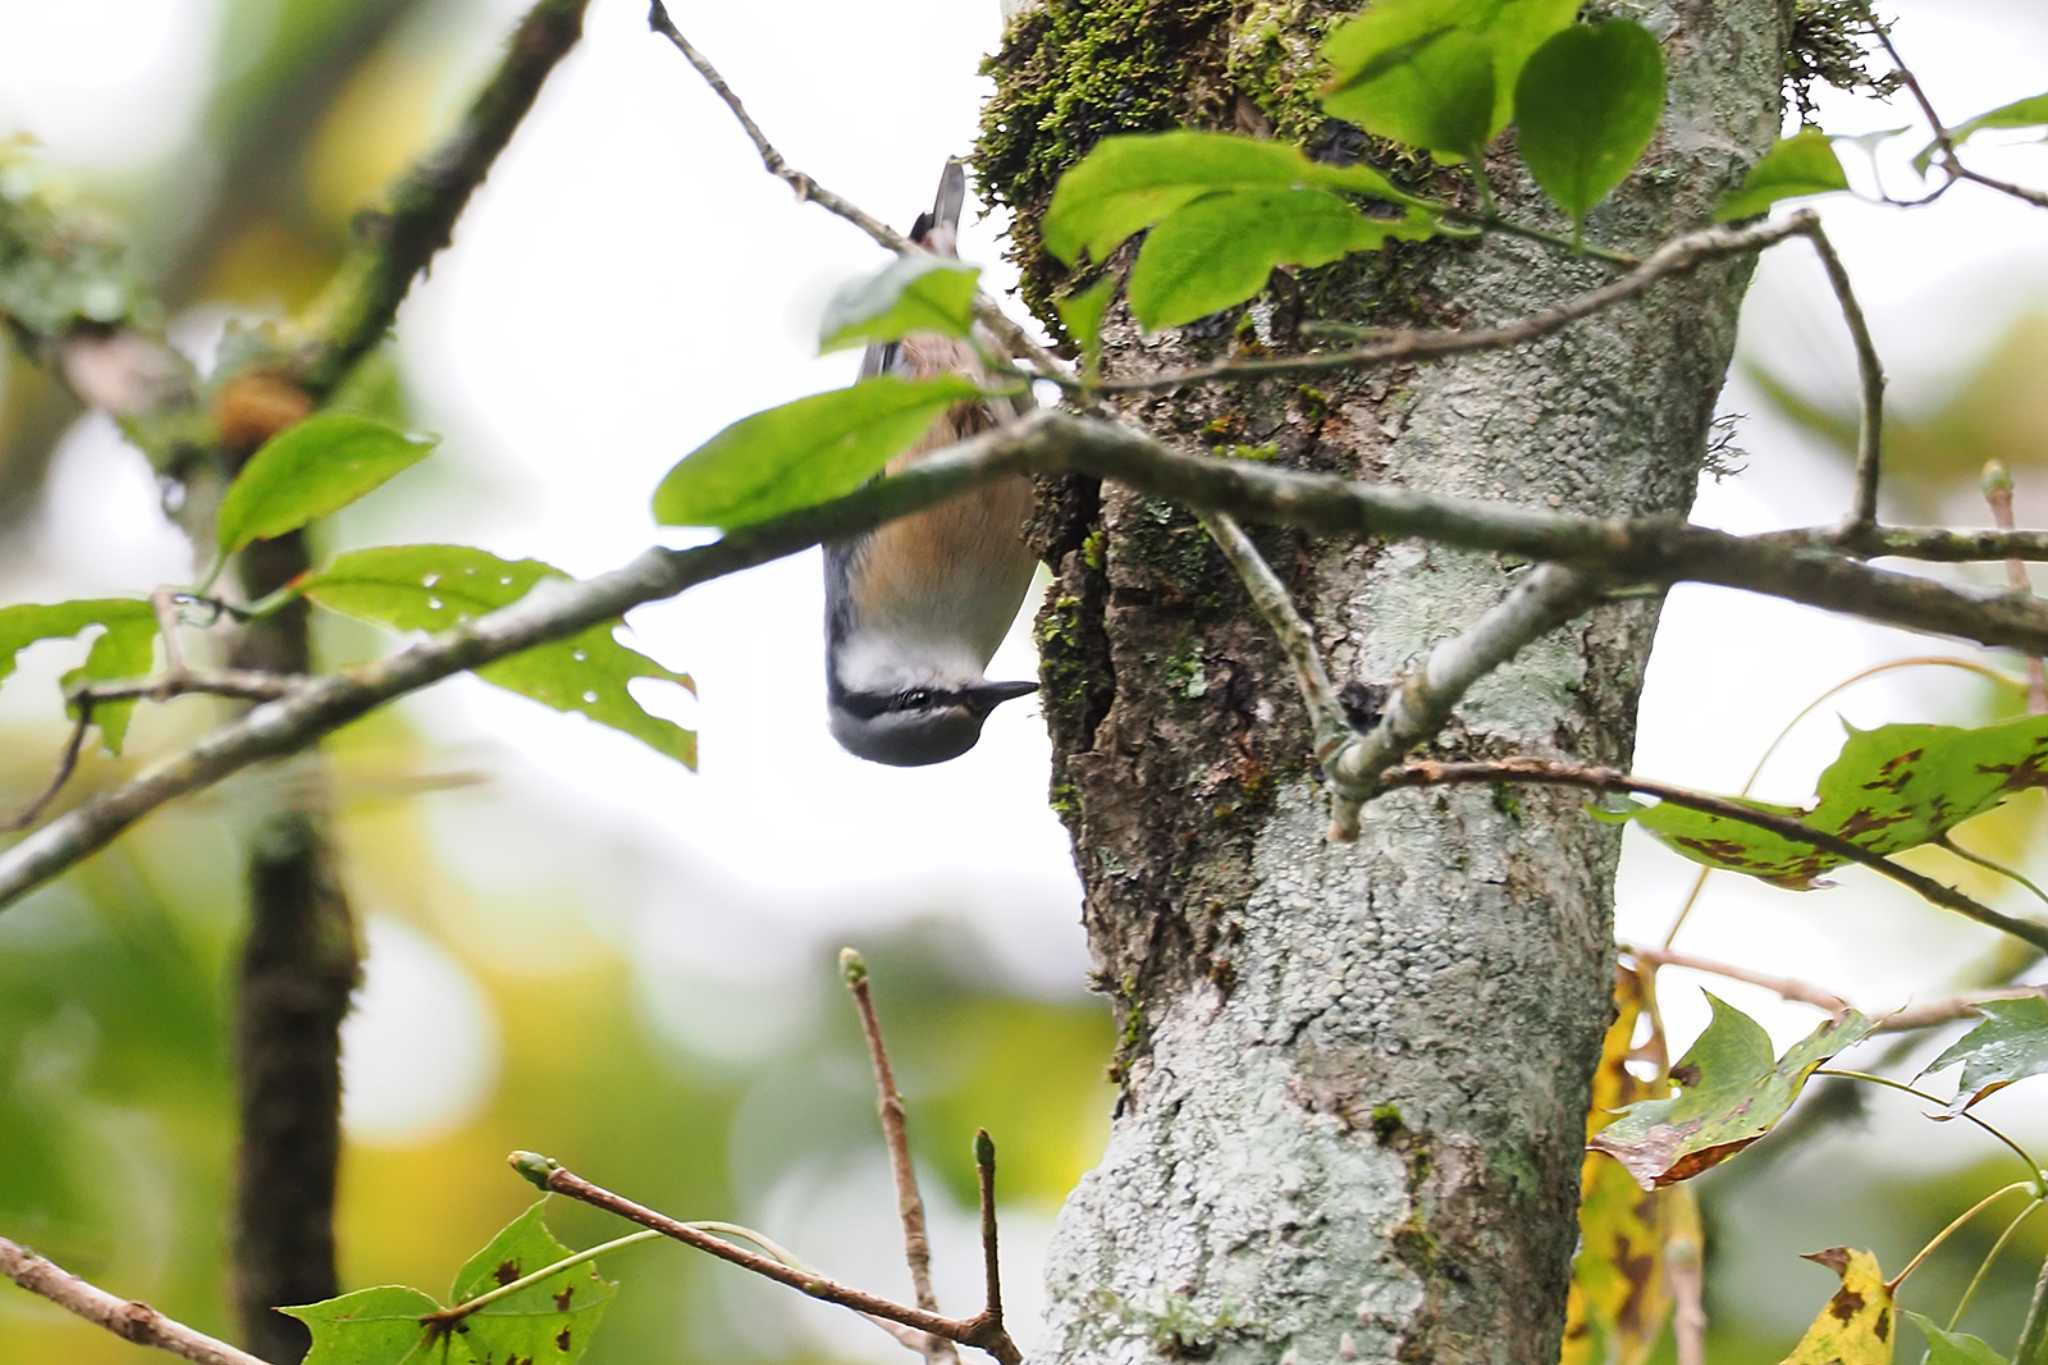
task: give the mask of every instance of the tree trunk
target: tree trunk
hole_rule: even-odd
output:
[[[1097,977],[1120,1017],[1120,1101],[1108,1152],[1064,1210],[1047,1272],[1053,1304],[1046,1362],[1486,1361],[1536,1365],[1555,1359],[1563,1318],[1588,1086],[1608,1008],[1616,831],[1585,817],[1580,796],[1535,788],[1398,792],[1370,806],[1355,847],[1324,842],[1328,813],[1291,676],[1219,555],[1186,513],[1119,488],[1065,487],[1047,499],[1040,531],[1059,578],[1038,623],[1055,754],[1053,797],[1074,838]],[[1745,265],[1705,269],[1530,347],[1304,385],[1282,380],[1132,400],[1126,413],[1178,444],[1396,484],[1600,514],[1683,513],[1690,505],[1733,340]],[[1367,140],[1314,112],[1318,44],[1330,18],[1358,8],[1309,0],[1042,0],[1011,20],[978,160],[985,189],[1017,211],[1015,247],[1034,309],[1064,285],[1034,233],[1052,179],[1102,134],[1186,125],[1272,133],[1329,160],[1357,158]],[[1638,13],[1666,43],[1672,103],[1646,164],[1589,225],[1592,238],[1637,250],[1699,222],[1776,134],[1790,8],[1776,0],[1675,0]],[[1155,338],[1113,324],[1106,356],[1110,373],[1191,362],[1251,342],[1294,351],[1306,317],[1382,325],[1485,324],[1534,312],[1606,278],[1611,269],[1540,244],[1494,235],[1481,244],[1432,241],[1288,280],[1247,311]],[[1327,543],[1262,533],[1339,678],[1384,682],[1503,596],[1529,565],[1408,543]],[[1552,753],[1625,766],[1657,605],[1642,601],[1604,609],[1538,642],[1469,696],[1436,747],[1444,754]],[[1557,226],[1508,155],[1495,157],[1505,214]]]

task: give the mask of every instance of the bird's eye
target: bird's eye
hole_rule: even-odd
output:
[[[934,696],[928,688],[913,688],[898,694],[899,707],[906,710],[927,708],[930,704]]]

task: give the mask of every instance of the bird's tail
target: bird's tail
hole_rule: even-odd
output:
[[[964,207],[966,189],[964,165],[958,158],[949,158],[944,168],[932,210],[919,216],[911,234],[912,240],[941,255],[957,255],[957,234]]]

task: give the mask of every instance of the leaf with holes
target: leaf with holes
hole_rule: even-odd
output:
[[[288,533],[359,499],[431,453],[435,439],[406,433],[374,420],[348,413],[328,412],[298,422],[267,441],[246,464],[223,496],[216,529],[220,552],[230,555],[254,541]]]
[[[2008,130],[2025,129],[2048,126],[2048,91],[2003,105],[1972,118],[1948,130],[1951,145],[1959,147],[1975,133],[1988,129]],[[1913,158],[1913,166],[1918,173],[1925,175],[1939,146],[1939,142],[1931,142]]]
[[[1670,1073],[1679,1088],[1677,1096],[1634,1103],[1587,1144],[1617,1159],[1644,1189],[1673,1185],[1727,1160],[1766,1135],[1788,1111],[1812,1072],[1837,1053],[1868,1036],[1876,1025],[1855,1012],[1826,1023],[1775,1060],[1768,1033],[1742,1012],[1708,993],[1713,1015],[1707,1028]]]
[[[1041,238],[1052,255],[1071,265],[1085,255],[1101,262],[1132,234],[1154,225],[1204,196],[1227,192],[1316,188],[1355,194],[1412,207],[1426,207],[1426,202],[1400,191],[1375,170],[1365,165],[1341,166],[1312,161],[1297,148],[1283,143],[1218,133],[1181,131],[1105,138],[1059,180],[1041,224]]]
[[[1573,1263],[1560,1365],[1641,1365],[1659,1340],[1673,1304],[1664,1251],[1682,1221],[1681,1201],[1691,1197],[1688,1188],[1643,1191],[1619,1163],[1589,1151],[1582,1164],[1578,1246]],[[1643,1080],[1628,1068],[1630,1061],[1662,1048],[1657,1034],[1640,1050],[1632,1042],[1645,1008],[1642,979],[1635,971],[1617,971],[1614,994],[1617,1015],[1607,1032],[1594,1078],[1587,1122],[1588,1141],[1614,1121],[1614,1111],[1668,1092],[1664,1079]]]
[[[1839,1247],[1803,1256],[1838,1273],[1842,1285],[1823,1307],[1795,1348],[1780,1365],[1891,1365],[1895,1345],[1896,1311],[1890,1286],[1884,1280],[1875,1256],[1868,1252]]]
[[[1850,727],[1841,751],[1819,778],[1817,803],[1809,809],[1739,799],[1745,806],[1796,820],[1886,856],[1941,839],[1954,827],[1999,805],[2017,792],[2048,785],[2048,716],[2027,718],[1976,728],[1897,723],[1865,731]],[[1676,806],[1624,801],[1594,811],[1602,819],[1636,822],[1685,857],[1708,866],[1741,872],[1789,889],[1813,890],[1822,874],[1844,863],[1840,856],[1733,819]]]
[[[917,252],[900,256],[874,274],[836,291],[826,306],[821,324],[820,353],[829,353],[865,343],[898,341],[911,334],[936,334],[963,338],[971,332],[979,268],[953,259]]]
[[[1377,249],[1393,237],[1414,240],[1434,235],[1433,219],[1414,211],[1401,220],[1370,217],[1336,195],[1314,188],[1246,191],[1208,196],[1180,210],[1151,230],[1128,277],[1128,301],[1133,314],[1147,329],[1179,326],[1257,296],[1276,265],[1324,265],[1353,252]]]
[[[1986,1018],[1927,1065],[1922,1076],[1959,1063],[1964,1064],[1952,1110],[1959,1113],[2006,1086],[2030,1077],[2048,1074],[2048,998],[2037,998],[1982,1002],[1977,1008]]]
[[[1924,1315],[1908,1310],[1902,1310],[1920,1331],[1929,1346],[1924,1365],[2008,1365],[2006,1358],[1986,1342],[1974,1335],[1946,1330]]]
[[[1517,86],[1515,110],[1518,147],[1539,185],[1577,224],[1623,180],[1639,160],[1655,132],[1664,110],[1666,82],[1662,48],[1645,27],[1631,21],[1620,20],[1596,25],[1575,25],[1554,35],[1527,61]]]
[[[426,1321],[445,1307],[420,1290],[399,1286],[370,1288],[316,1304],[279,1309],[308,1325],[313,1345],[303,1365],[501,1365],[577,1365],[616,1288],[587,1263],[564,1270],[478,1309],[449,1326]],[[544,1199],[502,1230],[457,1275],[448,1306],[464,1304],[571,1257],[574,1253],[552,1236],[543,1222]]]
[[[888,461],[914,444],[946,408],[981,397],[980,387],[962,376],[946,376],[915,380],[888,375],[803,398],[752,415],[728,426],[673,467],[660,483],[653,498],[654,517],[660,524],[735,529],[851,493],[884,468]]]
[[[82,665],[62,675],[61,686],[68,693],[80,684],[138,678],[148,674],[153,666],[157,628],[152,607],[147,602],[129,599],[83,599],[53,604],[21,604],[0,608],[0,683],[13,673],[20,651],[39,641],[70,638],[95,627],[100,629]],[[95,706],[93,718],[106,753],[119,754],[136,702],[126,701]]]
[[[1335,28],[1322,49],[1333,73],[1322,104],[1325,112],[1383,136],[1427,148],[1450,160],[1472,156],[1507,124],[1520,73],[1534,52],[1573,21],[1581,0],[1378,0],[1362,14]]]
[[[1761,214],[1782,199],[1848,190],[1848,181],[1830,136],[1810,127],[1777,142],[1749,172],[1739,187],[1723,198],[1713,213],[1719,223]]]
[[[296,583],[297,591],[326,609],[400,631],[440,631],[461,625],[519,600],[545,581],[571,582],[566,574],[536,559],[504,560],[478,549],[444,544],[374,548],[343,555]],[[569,638],[538,645],[475,670],[481,679],[562,711],[578,714],[637,738],[659,752],[695,768],[695,733],[648,713],[630,693],[629,683],[642,678],[675,683],[694,690],[689,676],[668,669],[616,640],[621,621],[603,622]]]

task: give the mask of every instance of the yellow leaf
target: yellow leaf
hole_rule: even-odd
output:
[[[1560,1365],[1641,1365],[1659,1340],[1672,1305],[1664,1250],[1676,1227],[1678,1190],[1644,1191],[1618,1162],[1589,1151],[1582,1168],[1579,1247],[1574,1261]],[[1618,971],[1615,986],[1616,1018],[1606,1034],[1587,1120],[1588,1140],[1613,1119],[1616,1109],[1666,1092],[1660,1078],[1646,1082],[1627,1069],[1645,1000],[1642,981],[1635,972]],[[1647,1052],[1661,1052],[1654,1038]]]
[[[1834,1269],[1842,1279],[1842,1286],[1823,1307],[1797,1346],[1780,1365],[1891,1365],[1894,1347],[1895,1305],[1873,1253],[1840,1247],[1809,1254],[1805,1258]]]

